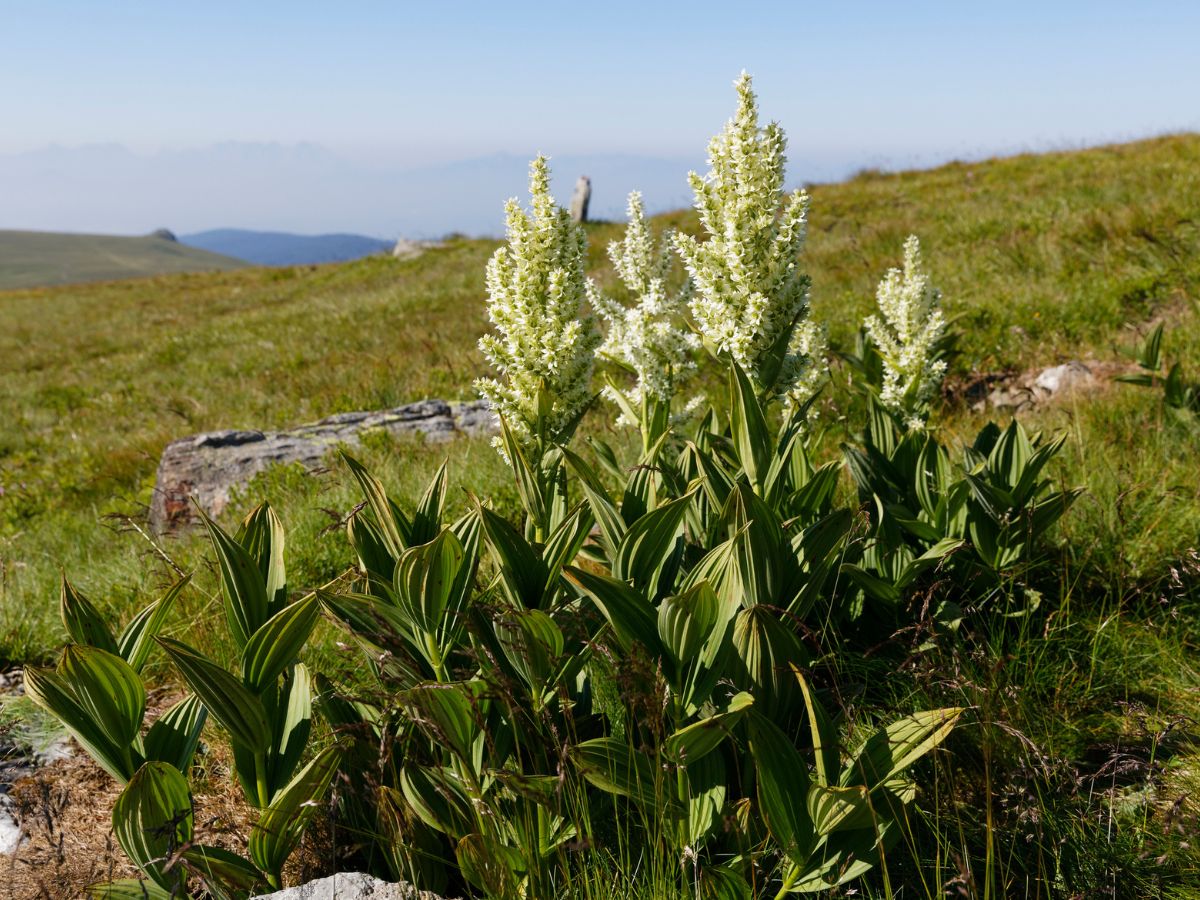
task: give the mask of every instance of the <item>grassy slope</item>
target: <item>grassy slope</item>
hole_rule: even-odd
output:
[[[378,258],[337,266],[212,274],[0,294],[0,605],[0,661],[44,657],[59,638],[53,605],[58,566],[120,615],[170,578],[170,570],[138,534],[101,526],[106,511],[134,512],[147,500],[159,451],[174,436],[217,427],[270,427],[430,396],[463,397],[482,366],[474,338],[486,328],[481,271],[493,244],[462,241],[409,262]],[[988,638],[953,659],[911,663],[917,687],[897,705],[956,701],[978,709],[978,731],[959,759],[982,747],[997,756],[945,772],[956,793],[951,819],[939,805],[937,827],[958,838],[943,848],[943,880],[957,874],[951,852],[962,851],[976,881],[983,879],[982,845],[991,844],[993,896],[1018,890],[1042,859],[1032,848],[1070,845],[1079,868],[1127,871],[1131,896],[1158,884],[1159,872],[1183,881],[1197,873],[1196,855],[1169,842],[1159,826],[1126,828],[1103,798],[1108,782],[1087,781],[1114,747],[1155,754],[1167,791],[1188,792],[1200,766],[1177,728],[1170,743],[1156,737],[1165,725],[1193,713],[1200,693],[1196,568],[1187,565],[1200,533],[1200,429],[1171,425],[1150,393],[1115,385],[1100,393],[1028,416],[1033,425],[1070,436],[1056,475],[1089,491],[1066,521],[1061,586],[1048,600],[1055,611],[1034,634]],[[1200,337],[1194,303],[1200,296],[1200,136],[1181,136],[1088,151],[1007,159],[894,175],[870,175],[814,189],[806,267],[812,276],[814,309],[843,344],[871,304],[874,286],[911,230],[921,234],[929,267],[964,335],[959,372],[1013,370],[1075,358],[1117,359],[1155,319],[1168,319],[1167,353],[1200,376]],[[294,586],[317,584],[349,563],[344,539],[323,533],[354,500],[340,471],[313,477],[282,469],[260,480],[244,500],[269,496],[289,526],[289,564]],[[366,461],[402,494],[414,495],[447,453],[458,504],[464,487],[511,503],[505,470],[485,443],[464,441],[445,446],[373,444]],[[175,628],[216,653],[195,623],[217,613],[213,574],[197,541],[181,539],[161,548],[186,569],[202,569]],[[602,249],[620,226],[592,226],[592,262],[601,281],[612,277]],[[948,407],[939,420],[952,434],[973,434],[982,417]],[[1014,798],[985,832],[982,817],[988,795]],[[847,401],[837,372],[824,415],[835,421]],[[870,661],[844,673],[848,685],[873,683]],[[1130,816],[1153,817],[1134,786],[1127,789]],[[663,220],[693,230],[695,215],[681,212]],[[340,652],[327,642],[324,663],[337,666]],[[985,792],[979,772],[995,780]]]
[[[18,231],[0,231],[0,290],[101,281],[186,272],[208,272],[239,268],[245,265],[243,261],[160,238],[149,236],[134,237]]]

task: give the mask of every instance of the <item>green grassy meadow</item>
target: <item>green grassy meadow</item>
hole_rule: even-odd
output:
[[[1094,897],[1200,896],[1199,750],[1194,743],[1200,710],[1200,424],[1174,421],[1149,390],[1115,383],[1021,415],[1027,428],[1068,437],[1053,474],[1087,491],[1061,525],[1056,558],[1039,582],[1053,586],[1038,617],[986,631],[933,654],[911,634],[893,638],[901,653],[868,655],[838,673],[848,696],[899,671],[887,703],[900,711],[951,701],[972,710],[972,721],[933,766],[910,833],[887,859],[897,896],[1009,896],[1070,896],[1065,885],[1091,885]],[[459,239],[410,261],[381,257],[330,266],[220,271],[0,292],[0,667],[50,660],[63,639],[56,608],[60,571],[120,621],[184,570],[199,573],[168,631],[223,657],[202,622],[221,613],[214,567],[198,535],[153,542],[143,526],[159,454],[169,440],[206,429],[287,427],[342,411],[382,408],[428,397],[466,398],[484,366],[475,341],[487,327],[482,270],[495,242]],[[918,233],[927,267],[961,336],[949,384],[1079,359],[1127,363],[1154,324],[1166,322],[1165,355],[1200,379],[1200,135],[1181,135],[1103,148],[948,165],[927,172],[871,173],[812,189],[809,242],[802,264],[811,276],[813,315],[829,324],[832,343],[848,349],[885,270],[899,264],[903,238]],[[288,527],[289,580],[295,588],[319,585],[345,571],[353,557],[337,525],[358,496],[342,466],[318,474],[283,468],[263,476],[244,494],[241,512],[267,497]],[[508,510],[517,504],[507,468],[484,440],[434,444],[369,441],[361,458],[396,495],[414,500],[443,459],[450,461],[450,509],[466,508],[468,489]],[[967,441],[990,416],[971,410],[952,389],[935,418],[944,435]],[[604,248],[622,226],[599,222],[588,229],[593,274],[605,285],[614,279]],[[855,402],[837,363],[821,405],[825,421],[842,422]],[[343,664],[331,630],[309,651],[335,670]],[[693,212],[659,216],[658,225],[696,230]],[[584,428],[619,440],[601,407]],[[871,880],[868,895],[886,896],[888,887]]]
[[[185,245],[153,235],[135,237],[0,230],[0,290],[103,281],[179,273],[220,271],[240,268],[246,265],[243,261]]]

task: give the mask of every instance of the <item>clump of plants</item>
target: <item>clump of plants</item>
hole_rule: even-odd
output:
[[[410,509],[350,455],[343,460],[363,495],[345,525],[358,565],[351,586],[292,596],[285,576],[282,526],[267,506],[253,511],[233,536],[205,518],[218,567],[230,644],[241,662],[233,672],[178,641],[157,640],[192,693],[142,734],[145,694],[138,672],[178,588],[115,637],[92,606],[65,584],[62,616],[72,640],[55,672],[29,671],[31,695],[63,720],[106,771],[127,785],[112,814],[117,839],[147,880],[96,887],[97,896],[243,896],[282,883],[283,866],[336,777],[341,786],[331,807],[362,866],[436,891],[494,898],[647,895],[744,898],[824,891],[886,868],[887,853],[911,827],[910,811],[925,776],[920,761],[945,742],[965,712],[955,705],[876,720],[849,717],[835,690],[836,661],[863,652],[855,639],[865,623],[911,620],[916,592],[936,597],[940,619],[958,624],[989,603],[1026,616],[1038,597],[1028,578],[1075,493],[1057,488],[1044,472],[1061,443],[991,426],[956,454],[938,443],[930,417],[947,346],[938,296],[921,271],[915,237],[904,248],[904,268],[886,275],[858,369],[868,402],[860,439],[843,445],[844,461],[820,458],[823,428],[815,401],[827,374],[825,342],[800,265],[809,198],[784,192],[785,138],[779,125],[760,126],[750,77],[741,77],[736,115],[710,145],[711,172],[690,177],[705,234],[655,237],[634,194],[625,239],[609,249],[625,293],[609,298],[586,280],[584,233],[551,198],[546,160],[531,165],[532,214],[509,201],[506,240],[487,267],[488,309],[496,330],[480,343],[496,374],[478,385],[501,419],[496,445],[513,472],[522,512],[511,521],[478,497],[458,519],[448,518],[444,466]],[[260,812],[244,856],[196,844],[187,776],[207,716],[226,732],[245,801]],[[322,613],[359,649],[371,684],[340,684],[298,661]],[[632,458],[574,434],[600,396],[591,385],[597,355],[610,366],[603,393],[641,434]],[[698,369],[718,372],[718,388],[680,405]],[[842,469],[848,469],[858,504],[842,503]],[[334,739],[314,741],[313,712],[324,718]],[[583,314],[588,297],[609,332]]]

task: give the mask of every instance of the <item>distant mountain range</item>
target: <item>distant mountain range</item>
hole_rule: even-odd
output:
[[[310,264],[349,261],[392,249],[394,242],[355,234],[302,235],[283,232],[223,228],[178,236],[180,243],[258,265],[275,266]]]
[[[243,261],[179,243],[166,231],[140,237],[0,230],[0,289],[24,288],[83,282],[105,281],[183,272],[205,272],[238,268],[246,265]]]
[[[226,143],[188,150],[166,150],[145,155],[116,144],[48,148],[0,156],[0,228],[142,234],[164,225],[186,235],[234,225],[247,230],[317,234],[343,232],[398,238],[438,238],[454,232],[477,236],[503,234],[503,204],[508,197],[527,198],[528,157],[505,153],[414,168],[386,167],[348,160],[315,144]],[[627,192],[641,189],[648,212],[662,212],[691,204],[686,175],[690,168],[704,169],[704,159],[671,159],[613,153],[552,156],[553,187],[559,203],[568,204],[576,178],[587,174],[593,182],[592,218],[624,219]]]

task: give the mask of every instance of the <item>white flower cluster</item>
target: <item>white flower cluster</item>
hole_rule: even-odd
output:
[[[688,235],[677,235],[674,242],[697,289],[689,306],[702,337],[711,350],[730,354],[765,390],[803,404],[818,388],[826,372],[824,332],[809,317],[808,278],[797,269],[797,258],[805,242],[808,195],[802,190],[783,196],[786,138],[777,122],[759,128],[757,103],[750,76],[744,72],[735,84],[739,99],[737,114],[709,144],[709,175],[688,174],[707,239],[702,242]]]
[[[937,356],[936,347],[944,332],[946,323],[940,307],[940,292],[930,286],[921,266],[919,240],[914,234],[904,244],[903,270],[891,268],[878,286],[876,297],[880,315],[872,315],[864,321],[867,332],[882,357],[884,379],[880,398],[886,407],[903,416],[908,427],[920,429],[924,425],[929,400],[933,397],[945,374],[947,364]]]
[[[607,338],[600,349],[601,355],[632,372],[637,380],[635,386],[623,392],[632,407],[640,407],[644,399],[670,402],[680,382],[696,367],[692,355],[699,343],[698,339],[683,327],[683,317],[690,294],[690,281],[677,291],[668,290],[667,281],[672,261],[670,232],[657,244],[646,220],[641,195],[635,191],[628,196],[629,220],[623,240],[610,242],[608,250],[618,276],[634,303],[630,307],[606,295],[591,281],[588,286],[591,305],[608,324]],[[639,424],[622,411],[617,424],[635,426]],[[617,399],[616,389],[609,385],[604,392],[612,401]]]
[[[601,339],[592,318],[581,318],[580,309],[586,295],[586,237],[564,208],[558,207],[550,193],[548,161],[540,155],[530,165],[531,214],[526,213],[515,198],[506,203],[507,246],[499,247],[487,265],[488,314],[497,331],[480,339],[481,351],[502,377],[479,379],[475,385],[523,443],[532,444],[538,441],[539,420],[542,434],[549,442],[562,439],[591,399],[590,384],[595,351]],[[550,402],[539,409],[539,392]]]

